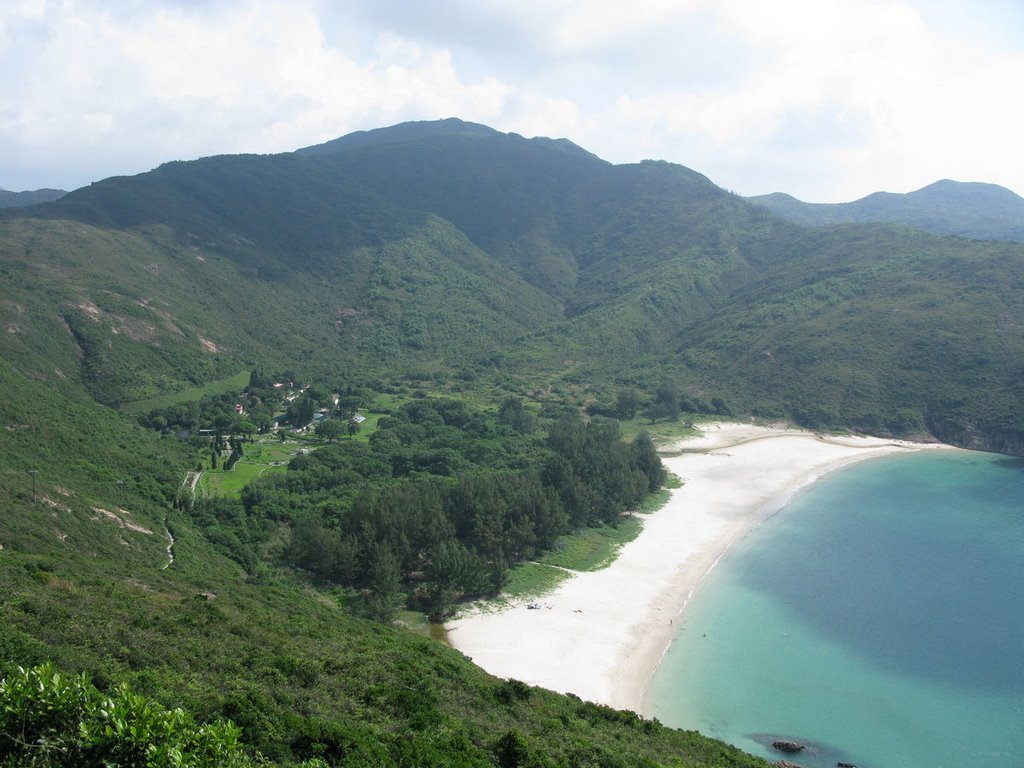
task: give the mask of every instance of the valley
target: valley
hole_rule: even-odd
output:
[[[802,221],[727,192],[693,169],[658,161],[616,166],[565,140],[531,139],[452,119],[393,126],[282,154],[220,156],[166,164],[138,176],[112,177],[43,203],[0,210],[0,585],[0,675],[79,675],[75,696],[114,695],[122,683],[161,711],[183,707],[191,728],[230,720],[239,730],[210,731],[234,761],[285,765],[760,766],[767,763],[719,742],[600,704],[488,675],[452,648],[391,625],[397,611],[412,609],[444,621],[469,599],[539,590],[559,567],[587,570],[636,535],[627,513],[665,498],[668,478],[655,450],[701,419],[794,424],[812,431],[930,442],[1024,456],[1024,244],[975,230],[925,231],[909,219]],[[0,763],[16,747],[0,740]]]

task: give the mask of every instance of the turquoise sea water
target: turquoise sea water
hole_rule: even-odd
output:
[[[826,477],[731,550],[705,581],[680,622],[680,628],[648,693],[647,710],[667,725],[700,730],[767,758],[786,757],[769,746],[776,737],[810,742],[809,750],[790,759],[810,768],[834,768],[838,760],[866,768],[912,768],[1024,766],[1024,460],[963,451],[934,451],[867,461]]]

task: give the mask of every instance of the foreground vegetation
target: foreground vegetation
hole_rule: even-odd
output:
[[[5,548],[0,588],[19,597],[0,606],[0,642],[8,676],[17,674],[12,664],[33,665],[51,661],[64,673],[88,672],[103,695],[117,698],[124,682],[158,708],[182,708],[198,724],[229,718],[241,729],[239,739],[247,754],[283,764],[318,758],[330,765],[573,765],[585,766],[668,765],[763,766],[762,762],[695,734],[677,732],[631,715],[489,676],[440,643],[385,625],[352,617],[328,594],[310,591],[282,573],[265,573],[258,583],[239,578],[242,571],[209,550],[183,518],[173,519],[179,557],[168,571],[110,560],[35,554]]]

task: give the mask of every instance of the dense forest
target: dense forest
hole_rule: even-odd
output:
[[[588,526],[617,523],[621,514],[640,505],[646,495],[660,488],[666,476],[649,435],[642,433],[627,444],[614,420],[596,419],[584,423],[577,413],[559,418],[544,435],[518,399],[506,398],[495,418],[454,399],[415,399],[381,422],[368,442],[340,441],[294,459],[286,472],[248,485],[239,500],[215,499],[198,503],[191,512],[211,543],[254,573],[261,549],[282,524],[288,527],[287,542],[277,554],[278,560],[312,575],[318,581],[360,589],[358,611],[373,618],[388,618],[403,595],[407,602],[443,618],[456,600],[500,593],[509,567],[551,547],[559,536]]]

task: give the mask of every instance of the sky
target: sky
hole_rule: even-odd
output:
[[[141,173],[166,162],[227,153],[282,153],[362,130],[408,121],[456,117],[524,135],[567,138],[614,164],[659,158],[691,167],[725,188],[746,196],[781,191],[811,202],[842,202],[877,191],[908,192],[943,178],[994,183],[1024,193],[1024,1],[1016,0],[454,0],[0,0],[0,188],[18,191],[46,187],[73,189],[110,176]]]

